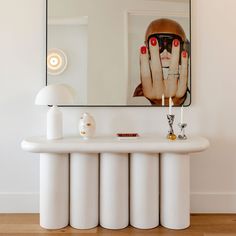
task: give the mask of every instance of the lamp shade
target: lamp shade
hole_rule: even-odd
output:
[[[74,104],[74,99],[72,91],[72,89],[70,89],[68,85],[60,84],[52,84],[54,85],[49,85],[41,89],[38,93],[35,100],[35,104],[38,105],[65,105]]]

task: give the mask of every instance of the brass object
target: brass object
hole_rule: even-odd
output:
[[[176,140],[177,138],[178,137],[174,134],[169,134],[167,135],[167,139],[168,139],[172,141]]]

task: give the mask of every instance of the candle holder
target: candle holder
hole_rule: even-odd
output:
[[[185,123],[179,123],[178,125],[180,128],[180,134],[178,135],[178,139],[181,140],[186,140],[187,138],[187,136],[185,134],[185,129],[187,126],[187,124]]]
[[[169,131],[167,136],[167,140],[168,139],[173,141],[176,140],[177,137],[176,136],[174,133],[173,126],[175,115],[167,115],[168,122],[169,126]]]

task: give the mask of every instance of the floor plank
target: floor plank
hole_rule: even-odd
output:
[[[76,236],[80,235],[89,236],[143,236],[147,235],[150,236],[208,236],[236,236],[236,214],[218,215],[199,215],[195,214],[191,216],[191,225],[188,229],[184,230],[170,230],[162,227],[158,227],[154,229],[148,230],[140,230],[132,227],[128,227],[122,230],[109,230],[99,227],[89,230],[78,230],[71,227],[67,227],[63,229],[57,230],[48,230],[42,229],[39,225],[39,214],[0,214],[0,236],[57,236]]]

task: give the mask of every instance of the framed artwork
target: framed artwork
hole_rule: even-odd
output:
[[[127,13],[128,47],[128,59],[129,97],[127,102],[129,105],[158,106],[168,106],[170,96],[175,106],[189,106],[191,103],[191,55],[190,38],[191,40],[190,29],[189,12],[179,12],[175,10],[171,11],[131,11]]]

